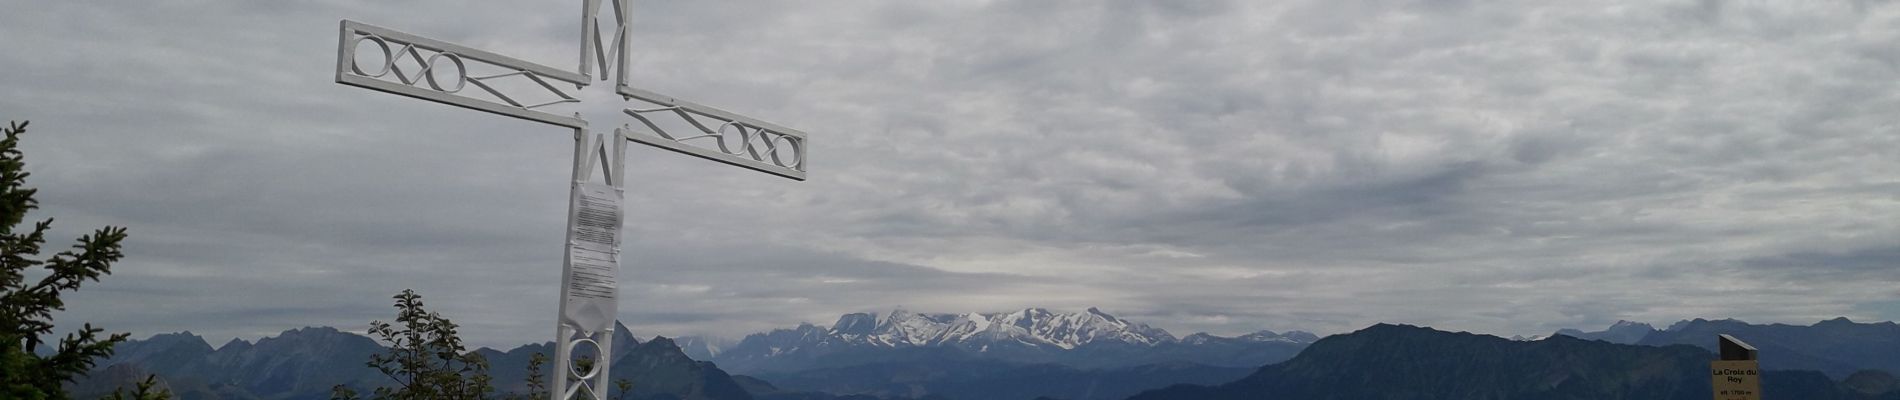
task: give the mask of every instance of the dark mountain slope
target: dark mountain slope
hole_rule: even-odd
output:
[[[154,373],[173,373],[189,363],[215,351],[203,338],[187,331],[178,333],[159,334],[142,341],[128,341],[114,347],[114,354],[108,359],[96,365],[107,366],[118,364],[133,364],[150,366],[146,371]]]
[[[695,361],[688,357],[669,338],[657,337],[652,340],[632,348],[627,355],[620,359],[612,366],[611,375],[617,379],[626,378],[636,383],[631,398],[642,399],[683,399],[752,400],[752,396],[745,390],[732,377],[709,362]]]
[[[187,364],[177,372],[158,374],[168,379],[178,376],[195,378],[208,384],[226,384],[238,386],[261,398],[282,399],[327,399],[331,387],[338,384],[360,386],[381,382],[382,375],[364,365],[371,355],[383,350],[373,339],[327,327],[308,327],[284,332],[276,337],[264,338],[249,346],[228,346]]]
[[[93,371],[98,379],[86,379],[73,386],[74,393],[99,395],[154,373],[183,400],[212,399],[329,400],[332,386],[342,384],[359,388],[365,394],[371,388],[394,383],[365,363],[383,348],[370,338],[325,327],[296,329],[253,343],[236,340],[212,352],[202,339],[188,334],[159,335],[147,340],[133,340],[119,345],[126,351]],[[669,340],[659,339],[645,343],[637,342],[622,325],[616,333],[612,378],[635,381],[633,400],[671,399],[694,400],[749,400],[753,398],[731,377],[710,363],[692,361]],[[525,393],[526,366],[532,353],[541,352],[552,358],[551,343],[526,345],[506,352],[484,349],[475,350],[489,361],[492,382],[501,393]],[[559,370],[551,361],[542,368],[545,376],[552,376]]]
[[[1692,346],[1631,346],[1559,336],[1540,341],[1518,342],[1492,336],[1445,332],[1417,327],[1381,324],[1350,334],[1321,339],[1292,360],[1262,368],[1244,379],[1218,386],[1178,386],[1142,393],[1132,399],[1388,399],[1499,399],[1591,399],[1706,399],[1711,396],[1708,362],[1714,355]],[[1767,371],[1764,392],[1778,399],[1832,399],[1869,398],[1848,393],[1819,373],[1803,371]]]
[[[1044,397],[1072,400],[1119,399],[1147,390],[1181,383],[1214,384],[1231,381],[1247,375],[1253,369],[1216,367],[1186,363],[1155,365],[1115,369],[1082,369],[1052,364],[1023,365],[988,359],[952,359],[934,363],[907,362],[858,365],[762,376],[767,380],[780,383],[780,388],[814,392],[892,397],[937,396],[950,399],[1025,399]]]
[[[1843,379],[1862,369],[1878,369],[1900,374],[1900,325],[1893,322],[1869,323],[1855,323],[1843,317],[1806,326],[1777,324],[1757,325],[1735,320],[1710,320],[1698,319],[1680,322],[1665,330],[1653,333],[1636,343],[1646,345],[1664,345],[1687,344],[1714,351],[1715,341],[1710,339],[1719,334],[1731,334],[1760,349],[1762,366],[1767,369],[1818,370],[1835,379]]]

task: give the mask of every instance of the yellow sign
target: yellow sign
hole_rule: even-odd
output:
[[[1753,360],[1741,361],[1713,361],[1711,365],[1714,397],[1715,400],[1761,400],[1761,379],[1759,371],[1758,362]]]

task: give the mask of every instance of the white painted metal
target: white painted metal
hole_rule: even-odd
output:
[[[583,0],[581,53],[579,72],[570,72],[477,49],[348,20],[341,21],[335,78],[338,83],[570,128],[575,132],[575,152],[559,317],[556,324],[556,373],[550,387],[553,400],[581,398],[599,400],[606,398],[612,360],[613,316],[617,315],[617,271],[624,192],[624,153],[628,140],[801,181],[805,179],[807,146],[806,133],[726,111],[629,86],[628,71],[631,0],[611,0],[612,33],[602,36],[602,0]],[[555,86],[550,80],[572,84],[578,89],[588,86],[598,70],[600,81],[613,75],[615,91],[625,100],[646,103],[643,107],[622,110],[652,130],[640,133],[623,123],[609,142],[603,134],[588,135],[588,122],[579,115],[565,116],[539,110],[547,106],[579,102],[579,98]],[[614,202],[611,246],[575,238],[586,193],[603,191],[601,184],[591,182],[597,166]],[[546,91],[537,95],[554,99],[528,104],[521,93],[503,93],[491,80],[525,80]],[[653,119],[670,115],[693,129],[685,135],[674,135]],[[383,56],[380,65],[365,65],[355,56],[366,42]],[[591,367],[583,371],[574,362],[576,349],[596,355]],[[576,270],[576,255],[606,260],[605,265],[589,264],[590,271]],[[469,62],[504,72],[475,76],[470,74]],[[488,98],[464,94],[470,86],[480,89]],[[417,71],[405,71],[401,65],[413,62]],[[456,71],[445,79],[440,73],[451,67]]]
[[[618,201],[624,199],[624,154],[627,146],[623,131],[617,130],[611,141],[602,134],[589,135],[585,129],[575,129],[576,141],[566,239],[566,245],[557,328],[556,366],[561,370],[555,374],[550,393],[557,399],[573,399],[584,393],[587,399],[602,399],[607,397],[614,323],[613,316],[617,314],[617,295],[611,281],[616,278],[613,271],[606,271],[606,277],[584,276],[577,270],[575,257],[580,254],[598,253],[603,249],[617,266],[619,254],[619,232],[624,204]],[[602,248],[576,237],[585,190],[601,184],[591,182],[595,170],[602,171],[601,176],[616,201],[610,243]],[[579,280],[590,278],[610,280],[605,298],[587,296],[587,285]],[[582,346],[587,346],[594,357],[590,366],[584,370],[574,362],[575,351]]]
[[[657,105],[652,108],[636,109],[630,108],[622,111],[651,129],[650,133],[628,134],[629,139],[640,143],[802,181],[805,180],[806,136],[803,132],[718,109],[627,86],[616,88],[623,96]],[[661,115],[672,114],[696,130],[684,136],[675,135],[654,122],[649,115]],[[686,140],[710,139],[714,147],[691,146]],[[715,120],[716,124],[707,124],[699,118]]]
[[[601,0],[584,0],[583,19],[583,40],[580,73],[583,77],[591,78],[597,60],[602,73],[600,79],[607,80],[607,70],[620,65],[615,76],[616,87],[626,87],[628,82],[627,67],[629,56],[626,46],[628,38],[631,19],[631,0],[612,0],[614,20],[611,45],[602,47],[603,39],[600,34],[599,20]]]
[[[549,105],[578,102],[574,96],[550,84],[547,78],[584,86],[587,80],[578,74],[437,40],[425,38],[386,28],[346,20],[341,22],[336,80],[339,83],[571,128],[585,128],[586,122],[575,116],[564,116],[536,110]],[[507,94],[497,90],[485,81],[506,78],[525,79],[539,85],[558,100],[534,104],[523,104]],[[375,44],[383,55],[383,63],[372,71],[365,70],[356,56],[357,49],[364,43]],[[470,76],[464,60],[473,60],[511,71],[505,73],[483,76]],[[458,67],[453,86],[440,82],[433,72],[445,60]],[[481,89],[500,100],[493,101],[461,94],[470,84]],[[414,61],[423,67],[412,73],[403,71],[401,65],[408,61]]]

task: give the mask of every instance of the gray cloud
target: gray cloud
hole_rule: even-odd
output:
[[[1248,2],[1019,1],[910,3],[836,0],[811,2],[641,2],[636,5],[632,75],[639,85],[813,132],[812,180],[800,184],[645,148],[632,150],[622,318],[643,333],[730,335],[901,305],[920,310],[964,311],[1095,306],[1182,333],[1301,329],[1336,333],[1383,321],[1525,335],[1627,319],[1658,323],[1697,317],[1802,323],[1836,316],[1893,318],[1892,238],[1900,237],[1900,141],[1894,140],[1900,9],[1881,3],[1750,4],[1629,2],[1576,7],[1452,1]],[[0,21],[1,117],[36,121],[26,144],[35,181],[63,236],[108,223],[132,227],[128,261],[62,316],[144,334],[189,329],[214,338],[253,337],[303,325],[357,326],[386,314],[387,296],[411,286],[489,345],[543,340],[552,317],[569,142],[561,130],[332,84],[336,21],[347,17],[567,68],[576,47],[571,8],[499,2],[314,2],[128,4],[9,2]],[[575,112],[616,125],[610,97],[592,92]]]

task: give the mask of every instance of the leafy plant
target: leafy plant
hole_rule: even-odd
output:
[[[100,337],[103,330],[88,324],[59,340],[53,354],[42,356],[34,352],[53,331],[52,312],[65,310],[63,295],[76,291],[87,281],[98,281],[101,276],[110,274],[112,265],[123,257],[120,243],[127,237],[125,228],[108,226],[81,237],[72,248],[44,259],[38,258],[53,220],[49,218],[32,224],[29,230],[18,230],[30,211],[38,208],[37,189],[25,187],[26,172],[23,154],[17,145],[28,124],[15,121],[4,130],[5,138],[0,140],[0,345],[0,399],[64,399],[70,397],[61,386],[90,371],[98,360],[111,356],[114,345],[125,340],[128,334],[118,333]],[[46,276],[32,283],[27,280],[26,271],[35,268],[45,269]]]
[[[547,398],[549,395],[546,390],[547,377],[542,372],[542,367],[548,360],[544,354],[538,352],[531,355],[528,366],[528,373],[525,378],[527,386],[529,390],[524,399],[538,399]]]
[[[410,289],[394,296],[397,316],[394,324],[377,321],[370,323],[369,332],[387,345],[388,352],[373,355],[367,364],[397,382],[395,387],[381,387],[374,389],[374,399],[410,399],[473,400],[489,398],[494,390],[487,372],[489,366],[483,357],[466,349],[457,335],[457,325],[439,314],[426,310],[420,296]],[[351,388],[340,386],[333,389],[333,399],[357,399],[360,395]]]
[[[614,398],[617,400],[624,400],[632,393],[633,384],[631,380],[625,379],[615,379],[614,384],[618,391],[618,395]]]
[[[109,400],[169,400],[173,397],[168,391],[157,387],[158,383],[155,376],[148,375],[147,378],[137,383],[135,389],[128,394],[121,389],[116,389],[104,399]]]

